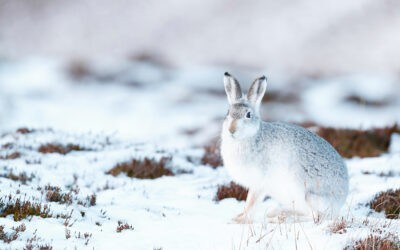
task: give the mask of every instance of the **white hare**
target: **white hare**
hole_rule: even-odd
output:
[[[249,191],[244,212],[238,215],[234,220],[239,223],[251,222],[251,212],[254,204],[269,196],[279,204],[276,208],[266,210],[266,216],[272,220],[281,216],[294,215],[309,217],[337,215],[345,201],[348,193],[348,175],[347,168],[342,158],[328,142],[306,129],[292,124],[281,122],[265,122],[261,120],[259,111],[261,102],[265,92],[267,83],[265,76],[256,79],[251,86],[246,97],[242,92],[238,81],[229,74],[225,72],[224,81],[225,89],[230,107],[223,124],[221,139],[221,153],[225,167],[235,182],[249,188]]]

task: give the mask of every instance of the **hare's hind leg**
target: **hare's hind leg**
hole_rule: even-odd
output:
[[[261,197],[260,192],[256,191],[252,189],[249,189],[248,196],[247,194],[246,204],[243,212],[236,216],[233,220],[237,223],[243,224],[247,223],[251,223],[251,212],[255,204],[259,199]]]
[[[340,208],[338,207],[337,202],[335,202],[327,197],[323,195],[319,195],[311,192],[306,195],[306,200],[312,210],[314,219],[318,217],[318,220],[323,219],[331,219],[336,217],[339,213]]]

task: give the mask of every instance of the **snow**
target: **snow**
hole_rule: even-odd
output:
[[[27,228],[17,239],[9,244],[1,242],[1,248],[20,249],[26,245],[26,241],[36,235],[38,244],[50,244],[56,249],[109,249],[117,246],[122,249],[281,249],[339,249],[379,229],[399,235],[400,221],[385,219],[383,215],[371,211],[366,205],[377,192],[400,187],[400,135],[393,135],[389,152],[374,158],[354,158],[346,160],[350,176],[350,194],[341,214],[348,225],[344,234],[334,234],[329,229],[334,221],[328,220],[316,223],[310,221],[278,223],[267,223],[263,217],[265,207],[270,206],[272,201],[267,200],[257,208],[255,223],[248,225],[233,224],[230,219],[242,211],[244,204],[233,199],[214,201],[218,185],[229,183],[231,179],[224,168],[213,169],[199,163],[204,151],[200,146],[218,135],[227,104],[223,91],[222,76],[224,71],[217,68],[162,69],[157,66],[135,62],[93,66],[99,74],[113,72],[120,77],[99,84],[94,77],[81,82],[75,82],[65,74],[65,63],[40,59],[4,63],[0,68],[0,126],[1,130],[0,145],[13,144],[12,148],[1,148],[0,157],[16,151],[21,152],[21,157],[13,160],[0,159],[0,174],[25,172],[35,177],[25,184],[0,177],[1,198],[10,194],[15,198],[19,197],[49,205],[52,214],[72,214],[68,226],[64,225],[66,219],[34,217],[16,223],[10,216],[0,219],[0,225],[5,225],[5,232],[11,232],[11,228],[24,223]],[[265,104],[261,112],[266,112],[267,119],[306,121],[315,121],[320,124],[338,127],[365,127],[390,125],[400,121],[398,84],[395,79],[387,76],[355,76],[308,80],[299,90],[300,101],[290,104],[273,101]],[[173,156],[171,168],[178,175],[149,180],[136,179],[121,175],[115,177],[105,173],[114,166],[129,159],[146,157],[159,159],[164,156]],[[63,191],[68,191],[68,187],[80,187],[76,198],[81,200],[94,193],[97,197],[96,206],[81,206],[75,201],[70,205],[47,202],[43,191],[37,189],[48,184],[61,187]],[[37,149],[46,143],[75,144],[85,149],[64,154],[40,154]],[[370,100],[391,100],[387,105],[376,107],[364,106],[343,102],[343,98],[355,94]],[[273,91],[287,91],[287,83],[273,85],[275,80],[284,77],[271,75],[269,85]],[[119,221],[132,225],[134,229],[115,232]],[[24,134],[15,132],[18,127],[32,128],[35,132]],[[245,87],[251,82],[248,72],[241,72],[239,80],[246,79]],[[199,130],[191,136],[182,131],[190,129]],[[378,173],[397,173],[388,177],[379,177]],[[130,81],[141,83],[141,87],[125,84]],[[289,109],[295,114],[275,111]],[[71,238],[66,239],[66,230],[71,231]],[[84,233],[91,235],[84,239]]]
[[[306,90],[303,94],[304,105],[305,111],[313,121],[321,125],[358,128],[363,127],[361,128],[379,127],[399,122],[400,118],[400,103],[399,99],[400,87],[398,83],[398,79],[387,76],[364,76],[355,75],[351,76],[334,77],[321,82],[321,83]],[[357,105],[350,103],[344,101],[346,97],[350,97],[353,95],[358,96],[368,101],[373,101],[388,102],[384,108],[380,107],[371,107],[361,104]]]
[[[196,89],[187,83],[196,82],[189,79],[183,74],[176,76],[172,81],[149,83],[142,89],[134,89],[124,85],[111,84],[104,84],[101,88],[95,83],[90,81],[80,84],[71,84],[66,76],[62,73],[63,65],[59,63],[38,61],[34,60],[16,64],[13,68],[3,67],[0,71],[0,95],[4,97],[3,101],[0,125],[3,129],[7,129],[24,126],[28,123],[30,127],[51,127],[83,132],[89,128],[96,131],[115,131],[122,137],[128,137],[138,141],[166,141],[173,141],[175,146],[180,144],[178,134],[189,128],[207,127],[210,122],[210,117],[216,119],[225,109],[225,101],[219,98],[195,93]],[[131,80],[141,82],[140,73],[138,78],[131,78]],[[128,69],[135,69],[136,65],[129,65]],[[198,84],[202,79],[195,78]]]

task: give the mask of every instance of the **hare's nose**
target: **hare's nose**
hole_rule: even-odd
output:
[[[235,133],[237,128],[237,124],[236,121],[232,121],[228,129],[231,134],[234,134]]]

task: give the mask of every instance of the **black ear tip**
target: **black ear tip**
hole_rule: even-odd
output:
[[[265,75],[262,76],[258,79],[262,80],[266,80],[266,79]]]
[[[232,76],[227,72],[225,72],[224,75],[227,76]]]

